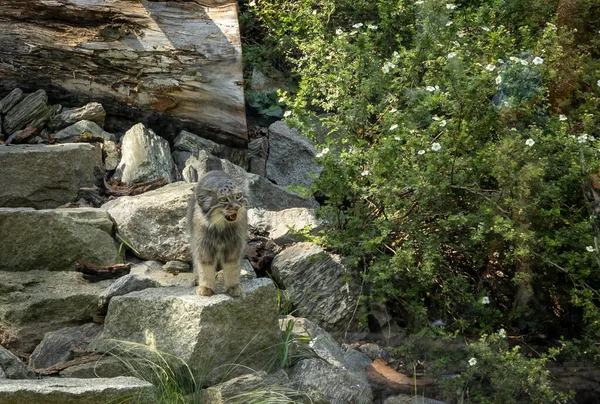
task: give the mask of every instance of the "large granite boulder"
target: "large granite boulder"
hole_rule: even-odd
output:
[[[209,297],[196,295],[194,288],[154,288],[115,297],[110,302],[102,337],[105,346],[113,349],[120,344],[114,341],[126,341],[149,345],[154,349],[178,357],[194,369],[207,373],[207,365],[213,370],[206,377],[209,384],[226,377],[236,377],[246,367],[258,370],[264,367],[271,359],[279,339],[277,292],[271,280],[263,278],[243,282],[244,293],[242,297],[233,298],[226,294],[219,294]],[[102,340],[98,346],[103,347]]]
[[[96,379],[92,380],[86,379],[78,379],[56,378],[25,380],[6,380],[0,383],[0,404],[69,404],[92,403],[137,403],[142,404],[154,402],[154,386],[147,382],[131,377],[116,377],[118,378]]]
[[[84,260],[97,265],[110,265],[116,262],[117,250],[112,234],[113,223],[105,210],[90,208],[78,208],[38,210],[15,208],[0,208],[0,233],[6,237],[5,242],[0,251],[0,271],[28,271],[32,270],[71,271],[75,269],[75,261]]]
[[[40,145],[17,145],[6,147],[0,147],[0,165],[2,172],[0,179],[0,207],[33,207],[38,209],[55,208],[68,202],[72,202],[76,199],[79,188],[84,187],[90,187],[95,183],[94,167],[103,167],[102,152],[98,145],[80,144]]]
[[[109,202],[102,206],[115,221],[118,233],[133,246],[142,258],[148,260],[159,260],[164,262],[174,260],[191,261],[191,254],[189,250],[186,219],[188,202],[192,195],[193,184],[183,182],[176,182],[140,195],[122,197]]]
[[[239,166],[244,166],[246,159],[246,150],[234,148],[214,142],[190,132],[182,130],[179,135],[175,138],[173,146],[173,158],[179,169],[181,170],[185,164],[185,161],[191,156],[197,156],[199,151],[202,150],[221,159],[225,159]]]
[[[338,366],[333,365],[320,359],[304,359],[294,366],[290,372],[290,378],[293,386],[299,390],[318,397],[324,397],[332,404],[370,404],[374,401],[372,391],[368,383],[350,371]]]
[[[270,239],[280,245],[297,241],[301,241],[302,237],[298,235],[298,232],[308,228],[311,232],[315,232],[322,228],[322,221],[315,216],[314,209],[302,208],[292,208],[279,211],[271,211],[253,208],[248,210],[248,219],[250,226],[259,229],[268,233]]]
[[[114,174],[114,178],[128,184],[136,183],[154,180],[161,178],[166,178],[170,183],[175,179],[174,175],[175,171],[168,141],[155,134],[151,129],[145,127],[142,123],[138,123],[125,133],[121,141],[121,151],[122,155],[121,160]]]
[[[359,296],[359,288],[348,282],[349,273],[339,257],[326,252],[318,246],[311,243],[297,243],[279,253],[272,262],[271,270],[275,280],[286,289],[289,297],[293,302],[299,315],[310,319],[329,332],[345,332],[349,329],[355,329],[357,321],[354,315]]]
[[[81,274],[76,272],[56,272],[42,271],[10,272],[0,271],[0,344],[8,348],[17,350],[22,352],[31,353],[47,332],[49,332],[90,322],[99,313],[98,304],[99,296],[102,292],[111,282],[110,280],[93,283],[84,281]]]
[[[246,176],[246,182],[248,190],[249,208],[257,208],[270,211],[278,211],[293,208],[306,208],[313,209],[318,208],[318,204],[312,197],[308,198],[304,198],[296,194],[289,191],[285,188],[274,184],[267,179],[259,175],[249,173]]]
[[[269,128],[269,153],[266,165],[266,174],[268,179],[282,186],[300,186],[310,187],[322,169],[315,161],[316,152],[312,143],[305,137],[301,135],[297,129],[292,129],[284,121],[279,121],[272,124]]]

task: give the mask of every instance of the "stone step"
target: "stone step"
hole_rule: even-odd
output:
[[[15,380],[0,380],[0,403],[7,404],[67,404],[90,403],[116,403],[120,402],[135,403],[153,403],[154,385],[133,377],[116,377],[118,378],[94,379],[86,379],[52,378],[37,380],[33,379]]]
[[[101,148],[97,145],[80,143],[53,145],[18,145],[0,146],[0,165],[2,172],[0,179],[0,207],[31,207],[39,209],[55,208],[66,203],[75,201],[79,187],[90,187],[95,183],[94,172],[94,166],[103,167]]]
[[[112,236],[113,224],[107,212],[101,209],[85,208],[34,210],[30,208],[0,208],[0,234],[4,242],[0,252],[0,271],[15,271],[20,272],[34,270],[63,271],[73,271],[76,260],[84,260],[97,265],[111,265],[117,262],[117,247]]]
[[[274,356],[280,337],[278,321],[277,292],[272,281],[266,277],[242,282],[244,293],[242,297],[234,298],[222,293],[209,297],[196,295],[194,288],[177,287],[148,289],[112,298],[109,305],[104,331],[98,344],[98,349],[116,351],[122,342],[115,345],[114,340],[145,344],[165,354],[174,355],[187,363],[193,370],[205,374],[212,369],[204,381],[210,384],[248,372],[246,367],[256,370],[263,369]]]

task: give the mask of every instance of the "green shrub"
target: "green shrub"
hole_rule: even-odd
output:
[[[574,11],[584,19],[571,18],[572,26],[559,25],[558,1],[495,0],[491,1],[391,0],[256,0],[251,11],[280,53],[287,56],[298,79],[298,91],[284,96],[292,114],[287,120],[317,142],[324,171],[313,189],[327,196],[327,203],[319,213],[331,223],[320,242],[350,257],[356,273],[369,283],[370,299],[384,301],[416,330],[438,318],[444,319],[447,330],[480,333],[504,327],[516,332],[543,334],[552,338],[600,334],[599,292],[600,284],[597,205],[598,193],[593,189],[599,167],[600,41],[596,34],[600,29],[599,6],[590,1],[579,1]]]

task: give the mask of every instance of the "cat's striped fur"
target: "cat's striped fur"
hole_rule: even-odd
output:
[[[200,178],[188,206],[188,221],[190,246],[193,258],[193,266],[198,282],[197,294],[209,296],[214,293],[216,271],[222,270],[226,291],[232,296],[240,296],[243,291],[240,281],[241,262],[246,248],[248,226],[246,208],[247,200],[242,186],[237,183],[230,175],[222,171],[210,171]]]

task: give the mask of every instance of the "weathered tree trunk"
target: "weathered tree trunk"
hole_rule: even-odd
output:
[[[143,122],[168,139],[183,128],[232,146],[245,145],[247,139],[242,82],[241,49],[236,0],[169,1],[135,0],[2,0],[0,7],[0,96],[17,87],[29,92],[42,88],[48,93],[51,102],[71,106],[79,106],[92,101],[102,102],[109,115],[108,130],[123,131],[136,122]]]

